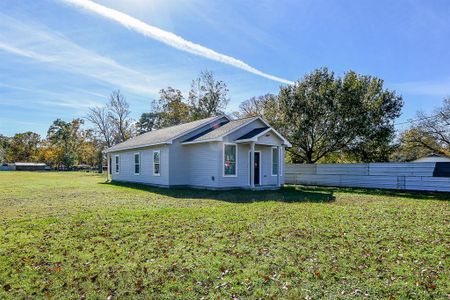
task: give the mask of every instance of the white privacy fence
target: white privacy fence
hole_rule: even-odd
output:
[[[450,192],[450,163],[372,163],[350,164],[285,164],[285,181],[289,184],[295,184],[325,186],[348,187],[373,188],[409,190],[436,191]]]

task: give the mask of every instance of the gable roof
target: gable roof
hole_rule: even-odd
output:
[[[219,139],[224,136],[234,131],[251,122],[257,118],[252,117],[248,118],[233,120],[229,122],[216,129],[203,132],[203,134],[198,136],[194,139],[189,139],[183,142],[184,144],[195,143],[206,142]]]
[[[226,115],[220,115],[222,116],[212,117],[182,124],[156,130],[145,133],[113,146],[109,148],[104,151],[105,153],[123,150],[146,147],[148,146],[164,144],[171,144],[173,140],[177,138],[195,130],[209,123],[220,119],[224,117],[229,119]]]
[[[247,133],[240,137],[235,140],[243,140],[252,138],[267,130],[269,128],[267,127],[262,127],[260,128],[256,128]]]
[[[255,139],[269,131],[271,131],[281,139],[288,148],[293,146],[279,133],[265,121],[265,120],[258,116],[253,117],[245,118],[242,119],[232,120],[224,125],[214,130],[211,130],[200,136],[194,139],[190,139],[183,142],[183,144],[191,144],[207,142],[214,141],[221,141],[224,136],[228,135],[245,126],[251,123],[256,120],[260,121],[264,124],[263,127],[254,129],[237,139],[236,138],[236,142],[256,141]],[[249,134],[249,137],[243,137]]]

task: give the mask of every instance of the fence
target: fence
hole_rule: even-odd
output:
[[[325,186],[348,187],[374,188],[408,190],[439,191],[450,192],[450,163],[438,163],[433,162],[429,163],[376,163],[354,164],[287,164],[285,167],[285,182],[291,184],[296,184]]]

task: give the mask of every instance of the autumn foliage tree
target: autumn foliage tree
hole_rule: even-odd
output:
[[[448,156],[450,156],[450,98],[445,98],[442,106],[435,109],[431,115],[420,112],[417,115],[416,121],[412,122],[412,126],[401,133],[399,141],[400,143],[398,150],[393,154],[393,160],[406,161],[414,160],[432,153]]]

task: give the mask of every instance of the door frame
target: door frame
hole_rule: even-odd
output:
[[[261,154],[261,150],[256,151],[255,149],[254,153],[259,153],[259,184],[257,185],[262,185],[262,176],[261,178],[262,170],[262,163]],[[248,168],[249,173],[248,174],[248,182],[250,186],[251,184],[251,175],[250,171],[251,165],[250,167],[251,161],[250,155],[251,151],[250,149],[248,152],[248,156],[247,156],[249,159],[248,164],[249,170]]]

